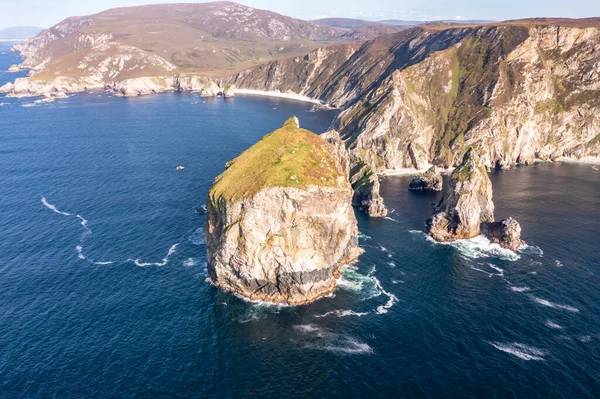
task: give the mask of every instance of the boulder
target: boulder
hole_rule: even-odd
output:
[[[440,169],[433,165],[432,167],[422,174],[413,178],[409,185],[409,190],[414,191],[441,191],[443,187],[443,178]]]
[[[358,246],[358,228],[351,201],[353,193],[342,160],[331,144],[322,138],[300,127],[295,117],[285,123],[283,127],[268,135],[229,163],[227,168],[215,181],[208,194],[205,233],[209,277],[214,285],[248,299],[296,305],[309,303],[334,291],[341,267],[357,258],[363,252]]]
[[[519,223],[511,217],[510,217],[497,222],[485,222],[481,224],[481,233],[489,239],[492,243],[496,243],[500,245],[504,248],[509,249],[516,252],[524,243],[521,239],[521,228]]]

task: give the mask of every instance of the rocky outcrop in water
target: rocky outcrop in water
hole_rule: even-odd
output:
[[[470,239],[482,234],[486,236],[492,242],[514,251],[518,250],[523,243],[520,238],[521,229],[519,223],[510,217],[499,222],[494,222],[494,204],[492,200],[492,186],[483,160],[470,148],[465,154],[461,163],[452,173],[450,181],[450,188],[436,207],[434,214],[427,222],[427,232],[434,240],[442,242],[449,242],[459,239]]]
[[[352,192],[343,161],[330,143],[306,130],[300,129],[296,118],[292,118],[280,129],[266,136],[258,143],[227,164],[227,170],[217,178],[208,195],[205,240],[207,249],[209,277],[216,286],[249,299],[291,304],[306,304],[334,291],[341,267],[357,258],[363,252],[358,246],[358,229],[351,202]]]
[[[499,222],[492,222],[482,223],[481,228],[481,233],[489,239],[493,243],[499,244],[504,248],[516,251],[525,243],[521,240],[521,228],[519,223],[513,218],[510,217]]]
[[[446,242],[458,239],[469,239],[479,235],[481,223],[494,221],[494,205],[492,199],[492,186],[482,159],[470,148],[463,158],[462,162],[452,173],[450,181],[450,189],[437,206],[433,215],[427,222],[427,233],[437,241]]]
[[[432,167],[422,174],[418,176],[413,177],[409,185],[409,190],[414,191],[441,191],[443,188],[443,179],[441,171],[436,166],[432,166]]]

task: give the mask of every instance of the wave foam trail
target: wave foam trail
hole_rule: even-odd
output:
[[[397,302],[398,302],[398,298],[395,295],[388,292],[383,289],[379,280],[375,277],[373,277],[376,286],[381,292],[382,293],[388,297],[388,301],[383,305],[378,306],[376,310],[377,315],[378,314],[382,314],[387,313],[390,308]]]
[[[92,234],[92,230],[88,227],[88,220],[79,215],[76,215],[77,218],[80,219],[81,223],[80,224],[84,227],[85,231],[83,234],[83,237],[86,237],[91,235]]]
[[[533,295],[529,295],[530,298],[537,303],[547,307],[565,310],[577,313],[580,310],[576,308],[568,305],[554,303],[545,299],[537,297]]]
[[[563,327],[555,323],[550,320],[548,320],[543,324],[549,328],[556,329],[563,329]]]
[[[127,262],[132,262],[137,266],[142,267],[155,266],[160,267],[164,266],[168,263],[169,259],[169,257],[175,253],[178,245],[179,245],[179,243],[175,243],[177,244],[172,245],[169,250],[167,254],[162,260],[161,262],[141,262],[140,259],[128,259]]]
[[[526,286],[511,286],[510,289],[515,292],[525,292],[530,291],[530,287]]]
[[[83,250],[82,246],[78,245],[77,247],[76,245],[76,250],[78,254],[78,258],[84,260],[87,258],[83,255]]]
[[[369,314],[369,312],[358,312],[351,310],[333,310],[335,311],[331,311],[324,313],[325,314],[315,316],[315,317],[320,318],[331,316],[342,317],[354,316],[359,317],[365,316]]]
[[[58,210],[55,206],[47,202],[46,198],[42,196],[41,200],[42,204],[54,212],[65,216],[71,216],[71,214],[69,213]]]
[[[308,335],[312,342],[306,344],[304,348],[328,351],[343,354],[369,354],[373,352],[372,348],[367,344],[354,337],[344,334],[339,333],[311,324],[305,325],[297,325],[293,327],[304,335]]]
[[[545,360],[544,358],[548,353],[544,350],[523,344],[519,343],[508,343],[508,344],[496,342],[490,342],[490,344],[499,350],[513,355],[521,359],[526,360],[537,360],[535,361]]]

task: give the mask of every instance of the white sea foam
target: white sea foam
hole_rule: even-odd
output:
[[[582,336],[578,337],[578,339],[580,342],[586,343],[591,341],[591,336]]]
[[[442,245],[449,245],[455,247],[463,256],[475,259],[480,258],[497,257],[504,260],[513,261],[520,259],[520,256],[511,250],[503,248],[498,244],[492,243],[485,237],[480,235],[471,239],[462,239],[447,243],[435,243]],[[428,237],[431,241],[435,242],[436,241]]]
[[[371,237],[359,231],[358,236],[358,238],[363,240],[367,240],[371,239]]]
[[[378,306],[376,310],[377,315],[378,314],[382,314],[387,313],[390,308],[397,302],[398,302],[398,298],[395,295],[388,292],[383,289],[380,282],[376,277],[372,277],[374,281],[376,286],[379,290],[382,293],[388,297],[388,301],[383,305]]]
[[[390,267],[396,267],[396,264],[392,261],[391,261],[387,263]]]
[[[538,361],[545,360],[544,357],[549,353],[544,350],[534,347],[519,343],[508,343],[490,342],[490,344],[499,350],[513,355],[521,359],[526,360],[534,360]]]
[[[554,303],[545,299],[541,298],[538,297],[530,294],[529,297],[534,301],[537,303],[547,307],[564,310],[577,313],[580,310],[576,308],[568,305]]]
[[[519,253],[534,255],[541,257],[542,258],[544,253],[542,249],[536,246],[525,244],[523,244],[518,250]]]
[[[525,292],[530,291],[530,287],[526,286],[511,286],[510,289],[515,292]]]
[[[80,223],[84,228],[85,230],[83,234],[82,240],[84,240],[84,239],[92,234],[92,230],[88,227],[88,220],[79,215],[76,215],[77,218],[80,219]]]
[[[31,107],[35,107],[36,105],[35,101],[34,103],[30,103],[22,104],[21,107],[27,108]]]
[[[78,245],[77,247],[76,245],[76,250],[78,254],[78,258],[84,260],[87,258],[83,255],[83,250],[82,246]]]
[[[388,216],[387,216],[383,219],[389,220],[395,222],[396,222],[398,221]]]
[[[198,228],[190,235],[189,240],[191,242],[195,245],[204,245],[204,235],[203,228]]]
[[[397,280],[393,279],[391,280],[392,284],[403,284],[406,282],[402,280]]]
[[[55,212],[56,213],[66,216],[71,216],[71,214],[69,213],[58,210],[55,206],[47,202],[46,198],[42,196],[41,201],[48,209],[49,209]]]
[[[305,348],[339,353],[344,354],[369,354],[373,352],[372,348],[367,344],[354,337],[344,334],[339,333],[311,324],[307,324],[303,325],[297,325],[293,327],[304,335],[308,335],[312,341],[305,345]]]
[[[236,89],[234,92],[235,95],[241,94],[261,96],[265,96],[279,98],[283,98],[312,103],[314,104],[325,105],[322,101],[305,96],[293,93],[283,93],[279,91],[264,91],[258,90],[240,89]]]
[[[188,267],[192,267],[200,265],[204,263],[206,263],[202,261],[202,258],[191,257],[186,259],[183,262],[183,266]]]
[[[98,265],[106,265],[113,264],[116,262],[110,261],[102,261],[98,262],[93,262],[93,264]]]
[[[561,267],[565,266],[558,260],[555,260],[555,266],[557,267]]]
[[[132,262],[137,266],[142,267],[155,266],[160,267],[164,266],[168,263],[170,255],[171,257],[176,251],[177,247],[180,243],[175,243],[177,244],[172,245],[169,250],[167,254],[161,261],[162,262],[142,262],[139,258],[137,259],[133,259],[129,258],[126,262]]]
[[[504,270],[490,263],[488,263],[488,266],[493,269],[497,271],[499,273],[496,275],[500,276],[504,276]]]
[[[555,323],[550,320],[548,320],[543,324],[549,328],[556,329],[563,329],[563,327]]]
[[[365,316],[369,314],[369,312],[358,312],[351,310],[333,310],[335,311],[331,311],[324,313],[325,314],[315,316],[315,317],[320,318],[331,316],[341,317],[345,317],[352,316],[361,317]]]

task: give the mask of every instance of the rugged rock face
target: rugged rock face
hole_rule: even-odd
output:
[[[427,220],[427,233],[437,241],[446,242],[458,239],[469,239],[480,235],[480,227],[483,222],[494,222],[494,205],[492,199],[492,187],[484,163],[473,150],[469,149],[465,154],[462,162],[452,173],[450,183],[450,189],[437,206],[433,217]]]
[[[343,161],[330,143],[306,130],[300,129],[296,118],[292,118],[280,129],[266,136],[258,143],[227,164],[227,170],[217,178],[208,195],[205,238],[209,260],[208,271],[212,282],[219,287],[250,299],[292,304],[305,304],[330,293],[335,289],[340,267],[358,257],[362,251],[358,246],[358,228],[351,204],[352,193]]]
[[[464,155],[462,163],[453,171],[450,182],[450,189],[437,206],[432,217],[427,220],[427,233],[437,241],[446,242],[453,241],[457,239],[469,239],[482,234],[492,242],[514,251],[518,250],[524,243],[520,238],[521,228],[518,222],[510,217],[499,222],[494,222],[494,205],[492,199],[492,187],[483,160],[470,148]]]
[[[441,191],[443,188],[443,178],[440,169],[433,165],[432,167],[422,174],[413,178],[409,185],[409,190],[416,191]]]
[[[487,237],[492,243],[498,243],[503,247],[516,252],[524,243],[521,239],[521,228],[519,223],[513,218],[510,217],[499,222],[486,223],[482,223],[481,228],[481,233]]]

